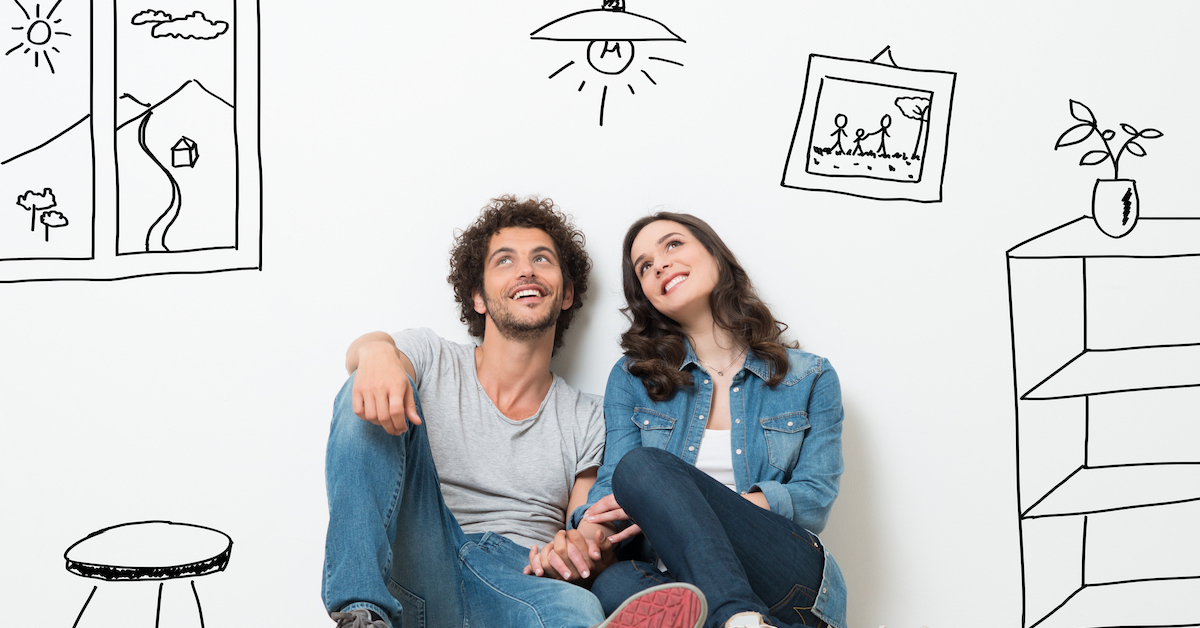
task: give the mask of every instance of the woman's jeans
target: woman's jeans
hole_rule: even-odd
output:
[[[664,573],[648,562],[622,561],[604,570],[591,588],[609,613],[632,593],[664,582],[681,581],[695,584],[704,594],[709,604],[708,628],[720,628],[734,613],[752,611],[774,617],[778,625],[825,626],[810,610],[821,584],[825,554],[816,536],[789,519],[761,508],[668,451],[645,447],[632,450],[620,460],[613,476],[613,495],[646,537],[667,569]]]
[[[352,376],[337,397],[327,450],[326,477],[330,512],[322,592],[328,612],[369,609],[388,619],[393,628],[453,628],[474,627],[583,628],[604,620],[600,604],[588,590],[560,581],[523,575],[530,550],[494,533],[465,534],[445,504],[424,425],[412,425],[398,437],[352,414]],[[423,409],[413,387],[418,414]]]

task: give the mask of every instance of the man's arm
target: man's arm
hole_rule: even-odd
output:
[[[354,374],[355,380],[353,388],[353,409],[356,415],[363,419],[381,426],[390,434],[396,435],[406,432],[409,423],[420,424],[421,420],[417,412],[410,382],[415,381],[416,370],[409,358],[397,348],[391,336],[384,332],[371,332],[356,339],[347,350],[346,359],[347,372]]]

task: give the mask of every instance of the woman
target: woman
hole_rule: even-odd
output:
[[[694,583],[706,596],[710,612],[707,627],[768,625],[767,615],[778,625],[845,627],[845,586],[840,571],[815,534],[825,526],[842,470],[840,436],[843,415],[838,378],[827,360],[786,345],[780,337],[786,326],[774,319],[731,252],[707,224],[689,215],[661,213],[636,221],[624,238],[623,281],[631,327],[621,338],[625,355],[611,371],[605,398],[607,437],[604,463],[586,504],[571,517],[584,538],[593,539],[599,526],[633,524],[623,530],[604,529],[614,542],[635,537],[640,530],[653,549],[645,560],[616,562],[595,577],[592,588],[608,611],[634,591],[673,580]]]

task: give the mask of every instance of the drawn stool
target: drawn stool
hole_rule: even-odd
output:
[[[161,612],[163,587],[169,581],[202,576],[224,570],[229,562],[233,540],[223,532],[202,526],[164,521],[144,521],[117,525],[97,531],[70,546],[64,554],[67,570],[76,575],[108,581],[160,581],[154,622],[157,628]],[[190,584],[202,628],[204,624],[199,596],[193,579]],[[93,588],[75,621],[77,627],[97,590],[99,585]]]

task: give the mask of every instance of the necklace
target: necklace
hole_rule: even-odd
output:
[[[733,364],[737,362],[748,349],[748,345],[740,351],[727,366],[722,369],[717,369],[702,359],[697,354],[697,359],[704,365],[711,369],[716,370],[718,376],[723,376],[725,371],[729,369]]]

